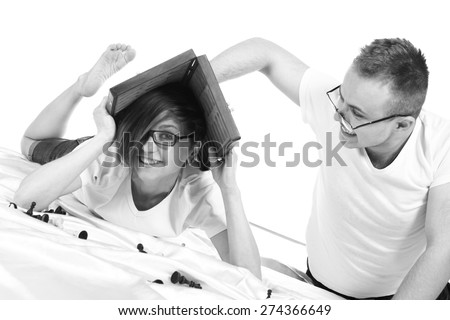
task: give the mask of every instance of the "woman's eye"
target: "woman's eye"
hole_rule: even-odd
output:
[[[160,137],[161,139],[170,141],[173,140],[173,136],[170,134],[161,134]]]

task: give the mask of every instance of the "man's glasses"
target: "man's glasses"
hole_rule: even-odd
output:
[[[410,116],[408,115],[404,115],[396,114],[376,120],[372,121],[353,127],[344,117],[337,106],[343,102],[343,100],[340,93],[340,89],[341,85],[340,85],[336,87],[327,92],[327,95],[329,99],[334,107],[337,114],[339,115],[341,124],[345,127],[345,129],[351,133],[354,133],[354,130],[372,124],[387,120],[395,117],[399,117]]]
[[[169,132],[163,131],[159,131],[149,130],[146,135],[145,139],[147,142],[150,136],[151,136],[154,142],[159,146],[166,147],[170,147],[175,145],[179,140],[188,138],[191,135],[183,136],[176,135],[174,134]]]

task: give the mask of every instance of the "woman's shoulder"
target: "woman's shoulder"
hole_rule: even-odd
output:
[[[214,185],[215,183],[210,170],[206,171],[201,171],[200,169],[190,165],[186,165],[183,170],[180,181],[180,185],[184,187],[188,187],[191,189],[195,189],[197,190],[209,187]]]
[[[127,176],[129,172],[129,168],[124,165],[117,156],[108,149],[107,152],[102,152],[86,169],[82,174],[86,180],[90,181],[92,184],[100,186],[108,186],[112,183],[120,182]]]

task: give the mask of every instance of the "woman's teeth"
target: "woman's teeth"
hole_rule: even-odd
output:
[[[144,164],[149,165],[154,165],[162,163],[161,161],[150,159],[142,159],[141,157],[141,160]]]

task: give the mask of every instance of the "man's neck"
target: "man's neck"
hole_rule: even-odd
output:
[[[365,148],[368,156],[373,166],[378,169],[383,169],[389,166],[398,156],[408,140],[410,136],[413,131],[414,127],[403,135],[396,138],[395,137],[388,141],[387,141],[380,145],[372,147]]]

